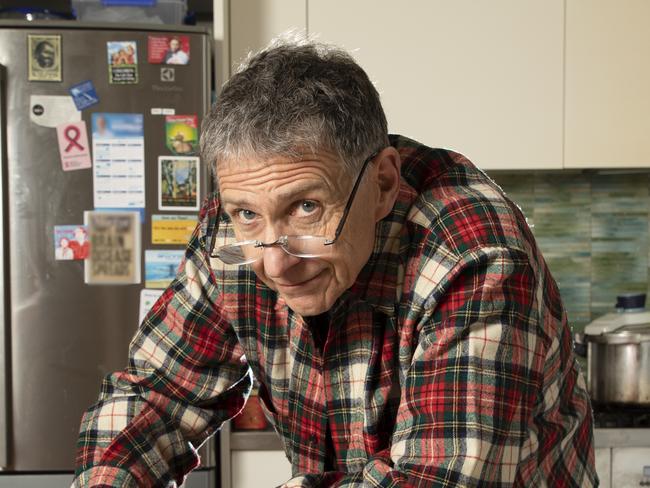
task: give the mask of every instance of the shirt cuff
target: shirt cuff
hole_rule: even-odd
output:
[[[127,470],[112,466],[96,466],[80,473],[73,481],[71,488],[114,488],[118,487],[123,488],[138,487],[136,480]]]

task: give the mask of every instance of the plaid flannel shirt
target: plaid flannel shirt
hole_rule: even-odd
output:
[[[590,402],[572,350],[571,334],[556,283],[552,278],[521,212],[490,179],[458,153],[428,148],[404,137],[390,136],[403,161],[401,191],[391,214],[376,226],[376,248],[354,284],[326,315],[330,325],[322,349],[316,346],[309,322],[290,310],[279,296],[259,281],[248,267],[229,266],[209,258],[208,239],[217,219],[218,195],[207,199],[177,277],[154,306],[131,343],[129,367],[105,378],[98,402],[84,414],[78,445],[76,486],[168,486],[182,482],[185,474],[200,463],[194,450],[241,409],[252,385],[251,372],[260,383],[260,398],[281,439],[294,475],[285,486],[443,486],[540,486],[567,487],[596,485]],[[220,223],[219,244],[235,238],[226,222]]]

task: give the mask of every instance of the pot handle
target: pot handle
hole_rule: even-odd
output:
[[[584,333],[574,333],[574,350],[575,354],[586,359],[587,355],[587,345],[585,341],[585,337]]]

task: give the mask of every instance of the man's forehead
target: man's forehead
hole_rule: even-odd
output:
[[[263,152],[259,153],[251,152],[244,150],[235,150],[230,152],[230,155],[217,158],[216,164],[216,168],[236,168],[250,165],[271,164],[276,162],[299,163],[305,161],[323,161],[329,164],[333,164],[343,166],[337,153],[325,148],[321,148],[314,150],[308,148],[296,147],[282,152],[272,153]]]
[[[216,173],[218,186],[223,196],[230,192],[238,192],[256,193],[262,191],[270,191],[284,193],[288,196],[309,191],[328,191],[336,193],[344,184],[345,177],[340,164],[332,154],[308,154],[298,158],[289,156],[275,156],[268,158],[242,158],[218,163]]]

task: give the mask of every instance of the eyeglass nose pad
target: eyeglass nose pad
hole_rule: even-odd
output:
[[[284,245],[277,242],[270,246],[263,247],[263,264],[265,272],[269,277],[274,278],[280,277],[290,268],[302,259],[289,253]]]

